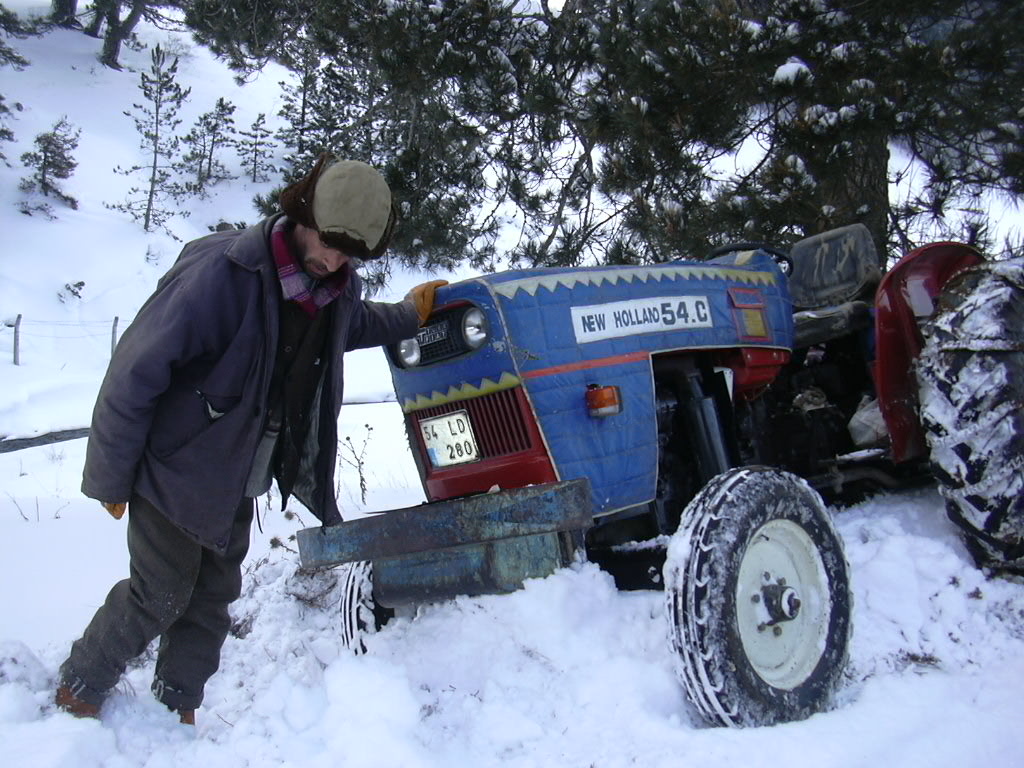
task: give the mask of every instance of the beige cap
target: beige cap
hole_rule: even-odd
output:
[[[321,173],[316,183],[312,207],[312,216],[317,229],[322,233],[335,233],[342,234],[363,242],[371,252],[379,246],[387,231],[392,210],[392,198],[390,189],[382,174],[372,166],[359,161],[341,160],[330,165]]]

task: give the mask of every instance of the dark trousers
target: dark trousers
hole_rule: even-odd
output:
[[[246,497],[237,509],[229,545],[224,556],[205,548],[167,519],[146,500],[136,495],[130,501],[127,539],[130,558],[130,577],[115,585],[79,640],[73,644],[69,658],[61,668],[62,679],[78,697],[99,704],[123,674],[128,662],[144,652],[153,639],[160,636],[153,692],[164,704],[173,709],[196,709],[202,701],[205,683],[219,668],[221,648],[230,627],[229,604],[239,597],[241,589],[241,565],[248,550],[250,528],[253,515],[254,500]]]

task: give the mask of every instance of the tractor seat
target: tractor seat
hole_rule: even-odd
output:
[[[871,301],[882,276],[878,263],[877,252],[868,229],[862,224],[858,223],[812,236],[799,241],[792,246],[789,253],[792,268],[788,284],[795,311],[837,308],[849,302]]]

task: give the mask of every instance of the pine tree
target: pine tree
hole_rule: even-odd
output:
[[[4,96],[0,93],[0,141],[13,141],[14,137],[14,133],[7,124],[2,120],[12,113],[11,109],[7,104]],[[6,155],[0,151],[0,161],[6,162]],[[14,109],[19,109],[21,105],[16,103]]]
[[[193,180],[187,184],[187,190],[195,194],[204,195],[207,186],[231,178],[226,168],[218,158],[218,151],[233,144],[236,133],[233,116],[236,106],[222,98],[218,98],[214,109],[201,115],[189,133],[183,137],[182,142],[189,148],[180,163],[176,164],[177,169],[190,174]]]
[[[266,126],[266,113],[260,113],[252,124],[249,131],[238,131],[240,138],[236,144],[242,168],[248,172],[250,180],[254,183],[268,181],[268,173],[277,169],[270,163],[272,143],[271,139],[272,133]]]
[[[20,21],[16,15],[0,4],[0,31],[6,36],[19,38],[31,33]],[[23,57],[10,47],[4,39],[0,36],[0,67],[9,66],[18,71],[29,65],[28,60]],[[12,114],[12,108],[8,105],[4,96],[0,93],[0,141],[11,141],[15,138],[13,132],[6,123],[6,118]],[[20,111],[23,106],[19,103],[14,103],[13,109]],[[0,161],[6,163],[6,155],[0,151]]]
[[[22,38],[35,33],[35,27],[24,24],[17,15],[0,4],[0,31],[6,37]],[[10,66],[17,70],[24,68],[29,62],[8,45],[4,39],[0,38],[0,66]]]
[[[157,45],[151,53],[151,64],[149,72],[141,71],[139,87],[145,98],[145,104],[133,104],[134,112],[124,111],[125,115],[132,118],[141,138],[140,147],[149,158],[145,165],[136,165],[127,169],[115,168],[116,172],[126,175],[144,172],[148,177],[146,186],[131,188],[127,201],[108,207],[131,214],[135,220],[142,220],[144,230],[148,232],[155,226],[163,227],[174,212],[161,207],[161,203],[168,195],[176,196],[181,193],[180,187],[171,182],[173,165],[180,145],[175,130],[182,120],[176,116],[179,109],[190,93],[191,89],[182,89],[175,79],[177,73],[178,59],[168,64],[166,52]]]
[[[191,0],[185,14],[199,36],[244,73],[276,59],[296,73],[283,117],[291,123],[282,138],[297,174],[321,148],[382,166],[404,216],[393,249],[410,262],[428,266],[468,258],[483,267],[495,250],[497,232],[511,219],[521,229],[509,257],[537,265],[656,261],[700,254],[725,241],[764,240],[783,245],[826,228],[862,220],[873,233],[880,255],[943,233],[953,213],[979,208],[979,196],[993,189],[1017,198],[1024,194],[1024,115],[1018,111],[1024,86],[1023,40],[1016,31],[1024,21],[1024,4],[989,0],[916,0],[852,5],[834,0],[566,0],[557,14],[546,4],[502,0],[336,0],[271,0],[256,7],[244,0]],[[921,192],[890,206],[889,193],[901,170],[897,155],[919,170]],[[737,172],[732,159],[741,148],[758,154]],[[970,225],[980,241],[986,228]]]
[[[78,165],[71,155],[78,146],[80,131],[70,124],[65,116],[58,120],[49,131],[37,135],[34,141],[36,149],[21,155],[21,161],[27,167],[33,169],[33,173],[22,180],[20,187],[23,191],[30,194],[38,192],[47,197],[54,197],[73,209],[77,209],[78,203],[75,198],[63,192],[59,185],[59,181],[70,178]]]
[[[864,3],[854,9],[839,0],[711,0],[702,3],[624,2],[602,37],[602,79],[595,111],[603,156],[602,185],[627,206],[625,220],[637,259],[701,254],[711,245],[730,240],[764,240],[782,245],[822,230],[859,221],[869,226],[881,258],[927,239],[971,233],[948,233],[950,216],[977,208],[980,195],[993,190],[1019,197],[1024,191],[1024,115],[1018,111],[1024,84],[1024,44],[1015,31],[1024,21],[1024,6],[985,0],[904,0],[898,4]],[[921,191],[899,206],[890,206],[890,158],[894,169],[916,168]],[[746,167],[735,173],[713,163],[742,148],[757,150]]]
[[[317,103],[324,104],[326,96],[322,95],[320,53],[311,41],[303,37],[286,47],[284,62],[293,75],[293,81],[280,81],[282,107],[277,113],[283,120],[274,137],[286,148],[285,158],[288,164],[285,180],[290,181],[302,175],[313,164],[320,153],[329,149],[330,143],[314,133],[313,122]]]
[[[542,5],[494,0],[447,0],[430,4],[417,0],[339,0],[330,4],[311,0],[272,0],[257,7],[242,0],[192,0],[185,15],[196,36],[244,73],[258,70],[270,58],[282,63],[295,74],[285,87],[284,130],[277,136],[288,151],[286,176],[304,173],[320,150],[369,162],[384,170],[402,217],[391,252],[404,262],[430,269],[468,259],[481,268],[493,263],[499,233],[510,216],[523,226],[515,253],[530,262],[551,263],[560,258],[581,258],[585,243],[606,216],[592,197],[597,194],[591,141],[577,109],[586,86],[597,24],[614,0],[567,0],[559,14]]]

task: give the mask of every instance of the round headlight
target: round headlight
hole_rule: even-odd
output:
[[[462,331],[465,342],[470,349],[477,349],[485,343],[488,337],[488,333],[485,315],[480,309],[474,307],[465,312],[462,318]]]
[[[419,364],[421,357],[420,346],[416,338],[411,338],[399,342],[397,346],[397,356],[402,366],[408,368],[414,367]]]

